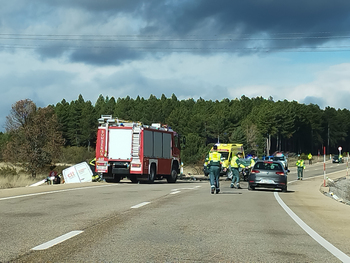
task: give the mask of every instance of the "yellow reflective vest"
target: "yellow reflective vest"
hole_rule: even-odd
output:
[[[255,164],[255,162],[253,158],[252,158],[250,162],[250,166],[253,167]]]
[[[240,168],[238,167],[244,168],[245,166],[240,159],[240,158],[237,157],[239,156],[234,156],[231,160],[231,164],[230,162],[231,168]]]
[[[212,152],[209,153],[208,161],[209,165],[214,166],[220,166],[221,164],[221,153],[220,153],[216,151]]]
[[[93,166],[95,166],[96,158],[95,158],[91,160],[89,164]]]
[[[304,164],[304,160],[299,160],[296,162],[296,166],[299,167],[305,168]]]

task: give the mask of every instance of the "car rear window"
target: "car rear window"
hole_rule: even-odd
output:
[[[283,170],[283,169],[280,163],[270,162],[260,162],[255,164],[254,169],[265,170]]]

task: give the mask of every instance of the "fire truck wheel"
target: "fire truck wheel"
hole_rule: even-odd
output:
[[[148,177],[148,182],[150,183],[154,183],[155,177],[155,167],[156,166],[152,165],[150,171],[150,173]]]
[[[114,182],[115,183],[119,183],[121,179],[121,177],[116,175],[114,175],[113,183]]]
[[[138,181],[137,177],[135,176],[131,176],[127,178],[133,183],[137,183]]]
[[[170,183],[175,183],[177,179],[178,175],[177,171],[175,169],[173,170],[172,170],[170,175],[171,176],[167,177],[167,182]]]

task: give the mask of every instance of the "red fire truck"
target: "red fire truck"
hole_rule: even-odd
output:
[[[96,172],[102,173],[102,177],[108,182],[118,182],[125,177],[135,183],[139,181],[147,181],[152,184],[156,179],[161,179],[166,178],[168,183],[175,183],[180,170],[180,142],[178,134],[168,127],[157,124],[153,124],[150,126],[142,125],[141,123],[125,121],[115,118],[110,115],[102,115],[99,120],[96,149]]]

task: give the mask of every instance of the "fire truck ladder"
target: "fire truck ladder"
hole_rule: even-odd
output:
[[[141,127],[139,126],[135,126],[133,127],[132,142],[132,162],[130,163],[140,164],[139,150],[140,144],[140,135]]]

